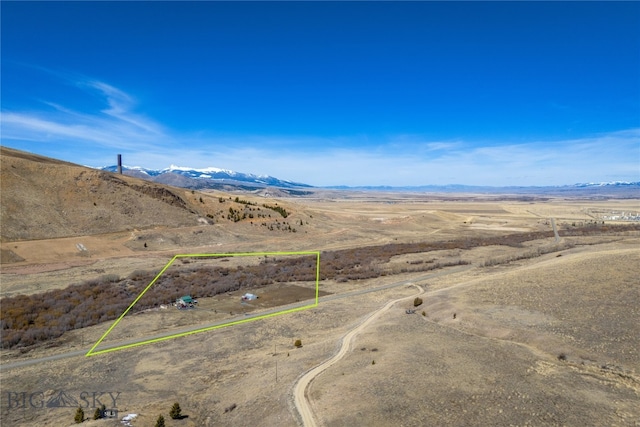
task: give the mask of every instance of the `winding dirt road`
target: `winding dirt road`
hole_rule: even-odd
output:
[[[336,363],[346,355],[350,348],[352,340],[365,328],[373,321],[395,304],[403,300],[414,298],[424,292],[423,288],[417,285],[412,284],[420,291],[412,296],[392,300],[379,309],[371,313],[346,334],[342,338],[340,349],[334,356],[304,374],[297,382],[294,387],[294,403],[305,427],[315,427],[316,424],[307,394],[310,385],[315,378],[327,369]]]

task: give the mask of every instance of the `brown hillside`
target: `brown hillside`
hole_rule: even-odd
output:
[[[158,226],[176,227],[197,224],[200,217],[199,206],[185,196],[187,191],[122,175],[92,169],[0,146],[0,172],[1,194],[0,206],[1,242],[12,241],[55,238],[113,232],[131,229],[132,227],[143,228]]]

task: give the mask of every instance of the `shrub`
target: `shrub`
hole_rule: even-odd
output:
[[[94,420],[102,419],[104,413],[101,408],[96,408],[94,412],[93,419]]]
[[[416,307],[420,306],[423,302],[423,300],[421,298],[417,297],[415,298],[413,303],[414,307]]]
[[[163,415],[159,415],[156,422],[155,427],[165,427],[165,421]]]
[[[75,414],[74,421],[78,424],[83,422],[84,420],[84,412],[82,408],[80,407],[79,406]]]
[[[169,414],[172,419],[180,419],[181,417],[181,410],[180,406],[178,402],[175,402],[172,407]]]
[[[300,339],[298,339],[294,342],[294,346],[298,348],[302,347],[302,343]]]
[[[116,274],[108,274],[100,277],[98,280],[102,282],[111,283],[116,283],[120,281],[122,279]]]
[[[59,337],[67,331],[86,327],[117,318],[155,276],[154,271],[134,270],[126,279],[110,274],[62,289],[51,290],[34,296],[19,295],[0,299],[0,348],[19,348],[23,351],[29,351],[31,346]],[[183,294],[183,289],[188,286],[189,292],[203,298],[226,292],[234,291],[246,286],[265,285],[276,282],[315,280],[315,257],[304,256],[283,260],[275,260],[252,266],[233,268],[194,267],[190,270],[175,268],[163,275],[132,311],[137,312],[173,300]],[[553,237],[553,231],[534,233],[524,233],[502,236],[463,239],[454,241],[403,243],[396,243],[322,252],[323,260],[320,273],[320,280],[335,280],[339,282],[366,279],[394,273],[386,265],[393,256],[412,253],[423,253],[436,250],[467,249],[479,246],[500,245],[523,248],[522,243],[529,240]],[[569,248],[572,243],[547,245],[536,250],[524,250],[514,256],[485,260],[485,267]],[[428,271],[448,266],[470,264],[463,260],[454,260],[446,262],[426,262],[409,267],[407,271]],[[585,236],[604,233],[603,227],[571,228],[563,233],[567,236]],[[610,226],[607,233],[629,233],[640,230],[640,223],[616,227]],[[222,209],[216,215],[226,214]],[[234,209],[234,217],[239,212]]]

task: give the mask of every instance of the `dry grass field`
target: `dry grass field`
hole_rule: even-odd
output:
[[[410,316],[404,311],[412,306],[412,298],[396,304],[356,336],[345,357],[313,380],[306,393],[318,425],[410,425],[608,425],[631,426],[640,424],[640,360],[638,356],[640,314],[638,310],[640,266],[639,235],[629,231],[623,234],[564,238],[572,247],[537,257],[482,268],[483,261],[554,244],[551,238],[527,243],[524,247],[486,246],[464,251],[455,249],[394,257],[389,264],[397,266],[459,257],[473,263],[468,268],[389,276],[360,281],[320,283],[327,296],[313,309],[88,358],[81,355],[41,361],[46,356],[87,350],[108,328],[108,323],[64,334],[57,344],[26,351],[4,350],[2,354],[2,425],[72,425],[75,408],[21,408],[20,395],[6,393],[43,392],[34,397],[36,405],[63,390],[82,404],[82,392],[120,392],[116,405],[121,414],[137,413],[136,426],[152,426],[161,412],[172,426],[225,425],[300,425],[291,390],[301,374],[329,359],[337,350],[341,337],[390,300],[417,293],[409,284],[360,294],[352,293],[410,280],[424,287],[423,304]],[[295,201],[317,222],[305,236],[260,236],[238,233],[217,244],[192,247],[179,244],[193,229],[165,230],[169,247],[148,251],[126,248],[133,240],[104,235],[81,238],[104,252],[83,260],[73,253],[48,262],[31,258],[19,249],[37,244],[61,248],[67,241],[14,242],[14,251],[26,260],[2,266],[2,292],[37,292],[49,286],[61,287],[84,278],[110,274],[126,275],[137,269],[160,269],[173,253],[209,249],[217,251],[329,249],[403,241],[444,240],[460,236],[478,236],[549,227],[546,215],[555,215],[557,222],[589,219],[579,214],[590,205],[567,201],[522,206],[516,202],[439,203],[434,201],[389,204],[369,200],[358,202]],[[220,319],[247,311],[235,293],[191,311],[166,310],[127,317],[111,340],[115,341],[213,321],[212,307]],[[177,400],[188,418],[170,421],[167,410]],[[124,246],[127,256],[109,256],[109,247]],[[215,226],[204,227],[199,235],[218,234]],[[20,360],[36,360],[31,366],[11,367]],[[112,421],[90,421],[86,425],[119,425]],[[92,415],[93,401],[88,401],[87,417]],[[296,339],[302,339],[302,348],[292,346]]]
[[[78,404],[89,419],[100,402],[119,411],[120,418],[129,413],[139,414],[132,426],[153,426],[161,413],[169,426],[294,426],[303,425],[344,426],[582,426],[587,425],[640,426],[640,231],[616,232],[610,221],[601,225],[603,212],[638,210],[638,199],[597,200],[553,198],[520,201],[517,196],[458,195],[366,193],[318,192],[315,197],[276,200],[291,213],[286,219],[273,216],[268,224],[288,222],[297,232],[270,229],[256,220],[199,222],[206,211],[177,215],[187,223],[106,229],[94,233],[17,239],[2,231],[1,297],[38,293],[109,275],[126,277],[140,270],[159,272],[176,253],[208,253],[315,250],[325,251],[397,243],[458,241],[551,230],[552,217],[559,227],[560,241],[551,236],[514,245],[485,245],[397,255],[380,268],[386,274],[366,280],[322,280],[320,304],[314,308],[89,357],[83,356],[108,329],[112,321],[64,333],[60,338],[31,348],[2,349],[0,353],[1,426],[71,426]],[[314,282],[297,282],[243,290],[201,299],[193,310],[155,309],[126,317],[103,344],[116,344],[242,318],[313,299]],[[311,410],[312,420],[303,421],[293,394],[303,375],[336,355],[345,354],[312,379],[303,396]],[[233,206],[225,193],[184,193],[194,206]],[[411,273],[406,268],[461,260],[469,264]],[[173,402],[179,402],[185,418],[174,421],[167,416]],[[568,236],[570,230],[598,222],[589,235]],[[85,426],[121,426],[118,420],[89,420]],[[240,294],[252,290],[262,298],[242,305]],[[22,227],[4,212],[2,227]],[[241,198],[263,204],[257,195],[243,194]],[[344,336],[356,331],[341,353]],[[224,264],[256,262],[231,258]],[[417,293],[424,303],[414,308]]]
[[[605,245],[594,251],[570,251],[559,258],[553,256],[477,275],[470,273],[443,286],[432,280],[423,299],[425,315],[403,316],[400,309],[388,313],[358,338],[349,356],[318,378],[311,388],[310,397],[321,424],[329,426],[371,425],[637,425],[640,421],[639,393],[638,319],[640,255],[636,249],[619,249],[617,245]]]

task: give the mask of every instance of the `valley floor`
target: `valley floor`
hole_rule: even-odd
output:
[[[298,410],[301,397],[311,411],[305,425],[342,426],[499,426],[524,425],[578,426],[589,425],[634,426],[640,425],[640,309],[640,235],[636,231],[613,235],[552,238],[528,242],[519,247],[491,246],[403,255],[392,258],[386,267],[395,273],[368,280],[321,281],[322,296],[318,307],[91,357],[83,356],[111,325],[102,324],[68,333],[53,343],[27,351],[3,350],[1,369],[1,426],[71,426],[77,407],[82,405],[88,418],[101,403],[118,411],[120,416],[137,413],[133,426],[153,426],[161,413],[169,426],[299,426],[304,422]],[[524,230],[550,229],[549,217],[554,217],[561,228],[574,221],[589,221],[581,204],[442,205],[412,204],[394,210],[380,204],[346,204],[340,215],[326,202],[308,202],[316,223],[297,239],[241,234],[214,241],[190,230],[139,232],[156,246],[146,254],[129,235],[112,238],[117,245],[127,243],[132,256],[95,256],[88,263],[51,271],[51,263],[70,262],[69,257],[42,263],[29,260],[2,266],[2,295],[61,287],[70,280],[109,274],[127,275],[136,269],[162,268],[169,254],[208,246],[215,251],[328,249],[427,239],[444,240],[457,236],[480,236]],[[114,334],[115,341],[154,334],[174,326],[160,312],[152,312],[130,318],[122,335]],[[417,273],[402,273],[402,266],[459,257],[470,264]],[[295,389],[305,374],[335,357],[329,367],[309,376],[296,405]],[[178,401],[186,418],[172,421],[167,414],[173,403]],[[120,426],[119,420],[85,421],[86,426]],[[180,246],[178,236],[196,236],[196,246]],[[13,249],[24,259],[28,242],[18,242]],[[18,269],[42,265],[38,271],[22,275]],[[226,303],[242,307],[235,294]],[[416,294],[424,301],[414,308]]]
[[[98,391],[108,403],[112,391],[119,413],[139,413],[133,425],[153,425],[160,412],[166,414],[175,400],[189,417],[167,425],[297,425],[301,422],[293,400],[293,387],[303,374],[336,354],[341,338],[389,301],[417,294],[413,284],[421,285],[423,303],[413,315],[404,312],[413,306],[411,297],[389,307],[355,336],[344,356],[312,381],[306,393],[317,425],[594,425],[635,425],[640,419],[640,389],[638,343],[640,317],[637,310],[640,257],[637,239],[579,247],[529,260],[492,267],[462,269],[402,277],[388,277],[350,284],[326,283],[326,289],[363,289],[398,284],[386,289],[324,301],[316,308],[159,343],[87,358],[81,354],[10,369],[17,356],[2,360],[2,425],[71,425],[76,404],[63,408],[37,407],[63,391],[72,403],[86,404],[90,413],[94,402],[86,397]],[[64,354],[97,336],[105,327],[96,327],[55,350]],[[28,356],[36,359],[49,353],[43,349]],[[302,348],[292,346],[296,339],[302,339]],[[106,420],[94,425],[110,425]]]

